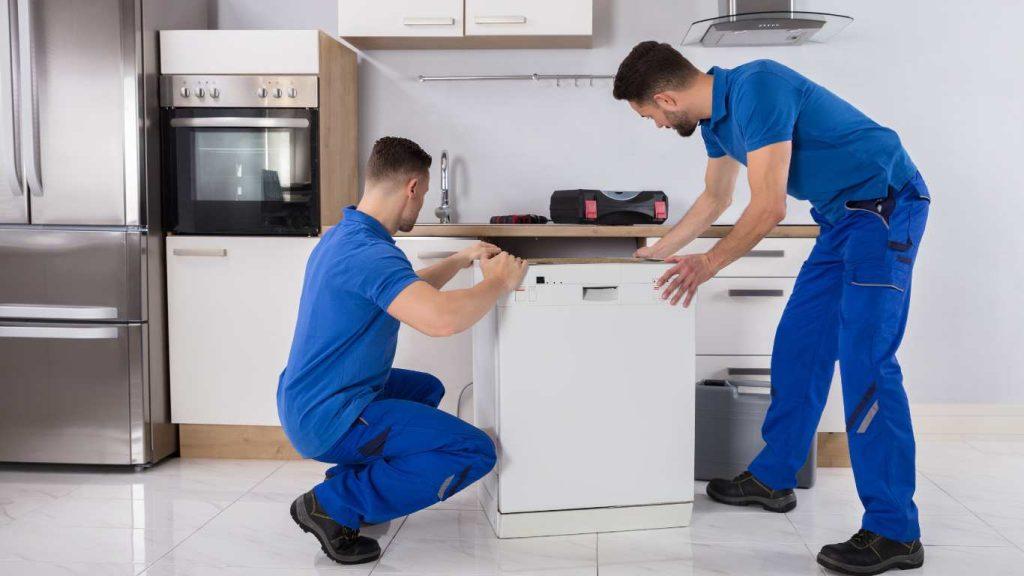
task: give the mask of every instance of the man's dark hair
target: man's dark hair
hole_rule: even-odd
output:
[[[366,174],[366,179],[376,181],[401,178],[409,178],[429,171],[433,159],[416,143],[408,139],[388,136],[378,139],[372,149],[367,165]]]
[[[636,45],[620,65],[614,81],[613,95],[616,99],[639,103],[645,103],[651,100],[655,94],[670,89],[685,89],[702,73],[680,53],[669,44],[652,41],[645,41]]]

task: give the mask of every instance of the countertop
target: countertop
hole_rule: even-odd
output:
[[[398,236],[415,237],[522,238],[555,238],[562,237],[585,238],[641,238],[662,237],[670,230],[670,226],[658,225],[608,226],[555,224],[429,224],[417,225],[409,233],[399,233]],[[818,227],[814,225],[783,225],[775,228],[767,237],[774,238],[814,238],[818,236]],[[733,226],[713,226],[701,237],[718,238],[723,237],[731,230]]]

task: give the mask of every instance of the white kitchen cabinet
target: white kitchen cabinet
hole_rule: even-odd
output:
[[[762,240],[749,252],[721,270],[716,276],[720,277],[782,277],[795,278],[812,250],[816,240],[810,238],[767,238]],[[714,238],[697,238],[678,253],[684,254],[707,253],[719,240]]]
[[[278,378],[286,363],[294,330],[306,262],[318,238],[214,237],[172,236],[167,238],[168,320],[172,422],[187,424],[279,425],[276,403]]]
[[[343,37],[458,37],[464,34],[463,16],[464,12],[463,0],[339,0],[339,35]]]
[[[593,0],[465,0],[465,36],[590,36],[593,32]]]
[[[339,0],[339,35],[360,48],[369,49],[458,48],[535,48],[590,47],[593,35],[593,0]]]
[[[427,372],[439,378],[445,386],[446,393],[440,408],[452,414],[456,413],[458,395],[466,385],[472,382],[472,336],[470,330],[447,338],[436,338],[425,335],[404,324],[400,327],[398,347],[394,367]],[[418,238],[405,237],[397,239],[397,245],[407,256],[416,270],[436,264],[440,260],[476,243],[475,239],[455,238]],[[445,290],[463,289],[471,287],[473,283],[472,269],[461,270],[446,286]],[[471,407],[466,403],[463,412],[470,413]]]

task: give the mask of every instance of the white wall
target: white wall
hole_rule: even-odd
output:
[[[857,20],[831,43],[794,48],[722,49],[686,48],[683,52],[699,66],[732,66],[755,58],[770,57],[793,67],[851,101],[876,120],[897,130],[930,185],[934,199],[931,221],[917,270],[911,322],[902,354],[909,393],[916,403],[1024,403],[1024,387],[1014,364],[1024,347],[1024,311],[1017,293],[1024,284],[1024,258],[1018,229],[1024,219],[1024,177],[1019,165],[1024,142],[1024,108],[1018,99],[1024,92],[1024,38],[1015,25],[1024,18],[1024,1],[937,2],[925,0],[804,0],[797,5],[854,16]],[[650,38],[679,44],[689,21],[715,15],[716,0],[595,0],[596,46],[590,50],[375,51],[364,55],[361,65],[361,151],[364,159],[374,139],[385,134],[412,137],[437,157],[443,147],[454,155],[452,187],[460,221],[483,221],[492,214],[520,212],[546,213],[548,197],[555,188],[664,189],[671,198],[671,216],[679,217],[701,188],[705,153],[698,137],[685,140],[668,131],[659,132],[610,96],[610,82],[584,87],[521,83],[420,84],[416,75],[483,73],[612,73],[633,44]],[[337,7],[331,0],[285,1],[218,0],[220,28],[316,27],[336,31]],[[744,203],[745,187],[724,222],[733,221]],[[807,221],[806,211],[791,209],[790,222]],[[427,207],[438,203],[435,189]]]

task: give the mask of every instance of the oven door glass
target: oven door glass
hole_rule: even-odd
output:
[[[165,173],[169,175],[165,196],[168,200],[169,230],[179,234],[314,235],[319,233],[319,200],[317,180],[317,156],[316,111],[304,109],[173,109],[165,111],[165,129],[169,137],[164,148],[171,154],[166,160]]]

